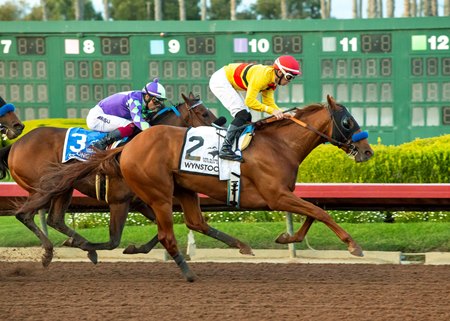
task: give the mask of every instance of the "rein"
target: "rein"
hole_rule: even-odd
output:
[[[189,121],[191,121],[193,123],[191,119],[192,119],[191,110],[193,113],[193,109],[203,104],[202,100],[198,100],[198,101],[191,106],[190,106],[186,103],[185,103],[188,113],[188,121],[187,121],[183,119],[186,125],[189,125]]]
[[[326,140],[330,143],[340,148],[345,147],[350,150],[349,154],[354,154],[356,150],[355,146],[351,143],[346,142],[344,143],[337,140],[329,136],[318,130],[314,127],[298,119],[291,115],[289,115],[288,119],[294,122],[302,127],[311,131],[320,136]],[[268,117],[257,122],[264,123],[270,123],[278,120],[273,116]],[[327,108],[329,112],[331,120],[335,124],[334,116],[332,112]],[[283,112],[283,114],[297,109],[297,107],[294,107]]]
[[[341,147],[345,145],[349,145],[350,144],[342,143],[327,135],[321,132],[314,127],[290,115],[290,117],[288,117],[288,119],[309,130],[313,131],[315,133],[325,139],[332,144],[337,146]]]

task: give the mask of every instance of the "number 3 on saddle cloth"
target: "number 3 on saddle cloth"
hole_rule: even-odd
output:
[[[227,204],[239,208],[240,184],[240,162],[236,161],[225,160],[218,157],[221,147],[226,136],[226,129],[218,127],[204,126],[202,127],[189,128],[186,133],[180,159],[179,170],[185,172],[204,175],[218,176],[220,180],[227,180],[228,184],[228,189]],[[248,125],[241,134],[239,140],[233,144],[233,149],[238,155],[250,144],[254,129],[254,125]]]
[[[69,128],[67,131],[64,144],[62,156],[62,164],[72,159],[76,159],[82,161],[87,160],[93,153],[94,155],[94,150],[91,146],[94,142],[102,138],[108,134],[104,132],[93,131],[81,128]],[[111,148],[113,148],[126,141],[126,137],[125,139],[121,140],[115,142]]]

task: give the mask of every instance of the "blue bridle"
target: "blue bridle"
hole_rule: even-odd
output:
[[[176,107],[177,106],[171,106],[169,107],[165,107],[162,109],[161,109],[156,113],[155,118],[167,112],[171,111],[175,113],[178,118],[179,116],[180,118],[181,114]]]

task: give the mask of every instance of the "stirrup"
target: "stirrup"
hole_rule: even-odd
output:
[[[118,140],[112,139],[104,139],[108,137],[106,137],[104,138],[94,142],[92,145],[92,147],[94,147],[100,150],[106,150],[108,146],[109,146],[115,143]]]
[[[244,162],[244,158],[243,160],[242,156],[236,154],[232,152],[230,153],[219,153],[219,158],[227,160],[235,161],[242,162],[240,163]]]
[[[98,141],[94,143],[93,142],[92,147],[96,147],[94,148],[101,150],[106,150],[106,149],[108,145],[106,142],[106,144],[102,142]]]

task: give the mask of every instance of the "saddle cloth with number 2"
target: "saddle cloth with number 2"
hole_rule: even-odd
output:
[[[223,160],[218,157],[219,151],[223,143],[226,133],[226,129],[209,126],[200,126],[202,127],[189,128],[186,133],[180,159],[179,169],[184,172],[195,173],[206,175],[219,176],[219,180],[228,180],[231,172],[235,172],[240,175],[240,162]],[[248,146],[253,130],[253,126],[248,126],[239,139],[239,148],[235,148],[235,152],[239,153]]]

